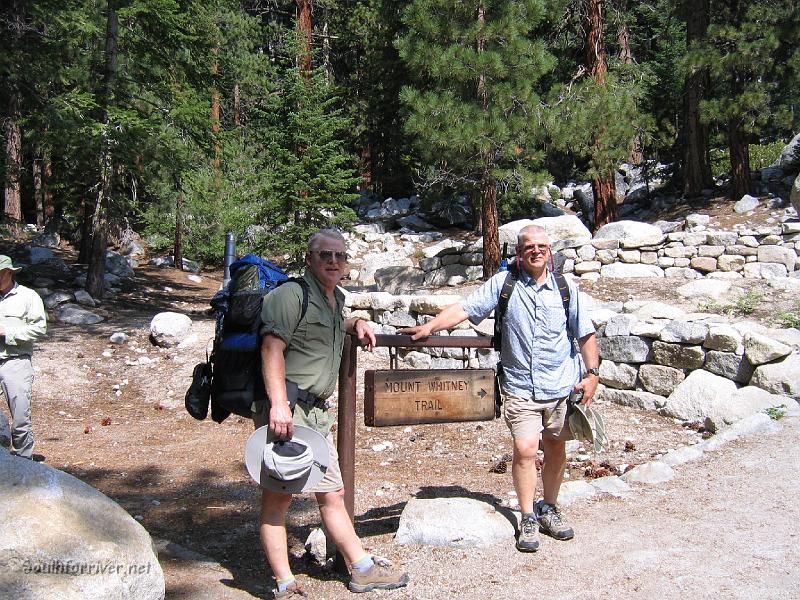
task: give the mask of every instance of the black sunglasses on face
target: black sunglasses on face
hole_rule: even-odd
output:
[[[321,260],[326,261],[330,261],[335,258],[338,262],[343,262],[347,261],[347,252],[342,252],[327,250],[311,250],[310,253],[315,253],[319,256]]]

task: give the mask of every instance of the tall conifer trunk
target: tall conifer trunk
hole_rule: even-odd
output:
[[[599,86],[605,85],[605,75],[607,71],[607,65],[603,37],[602,0],[586,0],[587,16],[584,26],[585,54],[585,64],[587,71]],[[593,227],[595,229],[617,219],[617,207],[615,185],[614,181],[613,164],[596,164],[599,173],[592,178],[595,211]],[[600,157],[603,152],[599,142],[603,135],[598,135],[595,142],[595,157]]]
[[[5,122],[5,165],[4,212],[6,217],[13,222],[12,227],[17,228],[22,222],[21,190],[22,156],[22,139],[20,101],[20,91],[16,79],[17,74],[7,79],[8,110]],[[11,48],[21,48],[24,23],[24,3],[20,0],[13,0],[11,4],[8,27],[10,30]]]
[[[105,49],[104,83],[101,121],[102,125],[101,142],[101,150],[99,164],[100,179],[97,186],[97,194],[92,218],[91,235],[91,245],[86,285],[87,292],[95,298],[102,298],[104,294],[105,259],[108,224],[108,207],[112,190],[112,179],[113,171],[110,132],[111,123],[109,109],[113,100],[117,69],[118,15],[115,2],[109,1],[108,6]]]
[[[623,15],[620,19],[617,30],[618,58],[623,64],[630,65],[634,64],[634,58],[632,49],[630,43],[630,32],[627,24],[624,19],[624,15],[628,12],[628,0],[615,0],[616,9],[620,15]],[[628,159],[631,164],[638,165],[644,161],[642,136],[641,133],[637,133],[631,142],[631,145]]]
[[[748,136],[744,128],[744,119],[737,115],[729,118],[727,126],[729,153],[731,168],[731,199],[737,201],[743,196],[751,192],[751,183]],[[731,85],[730,94],[732,98],[739,98],[744,90],[745,84],[744,80],[745,76],[741,70],[734,68],[730,76]],[[744,19],[747,8],[746,4],[737,0],[730,0],[732,26],[739,28]]]
[[[743,120],[739,117],[733,117],[728,122],[728,140],[731,169],[731,199],[738,201],[743,196],[750,193],[751,189],[749,150],[748,137],[743,127]]]
[[[487,279],[496,273],[500,264],[499,231],[497,200],[497,185],[492,173],[492,166],[494,162],[491,148],[484,150],[484,168],[481,177],[481,223],[483,231],[483,276]],[[478,77],[477,94],[487,123],[489,119],[489,99],[485,73],[481,72]],[[477,9],[477,18],[482,27],[485,21],[485,6],[480,2]],[[477,50],[479,54],[485,51],[485,39],[480,37],[477,44]]]
[[[310,72],[312,63],[312,35],[313,31],[312,24],[312,4],[311,0],[296,0],[298,11],[298,27],[300,34],[302,46],[298,62],[300,72],[307,76]]]
[[[175,229],[173,255],[175,269],[183,271],[183,259],[182,248],[183,232],[182,228],[183,214],[183,190],[180,182],[180,178],[176,176],[175,183],[177,192],[175,216]]]
[[[32,162],[33,188],[37,227],[43,227],[45,220],[44,200],[43,179],[43,170],[42,159],[36,155]]]
[[[706,96],[710,88],[710,76],[707,68],[695,68],[687,77],[684,85],[683,104],[683,130],[682,134],[683,154],[683,193],[687,197],[699,196],[703,189],[712,188],[714,184],[710,163],[708,126],[700,121],[700,103]],[[686,37],[687,47],[700,43],[705,39],[709,23],[709,0],[684,0],[683,9],[686,26]]]

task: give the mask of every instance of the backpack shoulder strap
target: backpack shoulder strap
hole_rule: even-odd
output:
[[[571,293],[565,277],[560,273],[554,273],[555,278],[558,290],[562,300],[563,307],[565,312],[567,323],[568,333],[569,331],[569,307],[571,299]]]
[[[493,348],[499,351],[502,345],[502,324],[506,314],[509,301],[514,289],[517,279],[516,275],[513,270],[509,270],[503,283],[500,293],[496,309],[494,329]]]
[[[292,277],[276,284],[279,286],[288,283],[295,283],[299,285],[302,291],[302,300],[300,320],[298,322],[298,326],[300,321],[304,318],[307,312],[309,301],[309,287],[307,281],[301,277]]]

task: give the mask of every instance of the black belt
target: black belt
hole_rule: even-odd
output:
[[[324,406],[325,400],[306,391],[307,390],[298,389],[297,396],[298,400],[304,404],[312,406]]]

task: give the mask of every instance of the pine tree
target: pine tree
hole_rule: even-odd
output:
[[[776,55],[790,56],[796,51],[798,11],[785,3],[777,0],[711,0],[711,18],[705,42],[691,48],[687,59],[691,64],[709,70],[712,88],[709,98],[701,103],[701,115],[704,121],[720,128],[724,133],[728,149],[731,171],[730,195],[735,200],[752,191],[749,145],[764,128],[775,128],[786,76],[791,75],[793,63],[776,61]]]
[[[566,15],[559,27],[559,40],[554,44],[562,65],[559,80],[553,86],[548,96],[547,127],[550,145],[556,150],[573,157],[576,162],[585,168],[585,175],[591,179],[594,195],[594,207],[583,207],[584,219],[592,228],[616,219],[616,196],[614,180],[614,170],[618,164],[628,159],[636,143],[642,143],[649,131],[648,119],[641,110],[646,87],[642,69],[620,58],[621,52],[606,52],[606,39],[603,33],[605,22],[603,7],[611,4],[594,0],[577,0],[567,3]],[[565,68],[571,64],[571,74]]]
[[[442,181],[454,189],[469,191],[477,201],[484,240],[483,276],[488,277],[496,272],[500,259],[498,228],[498,191],[502,195],[508,190],[529,191],[533,175],[540,162],[535,141],[541,120],[541,106],[536,83],[554,64],[542,42],[532,39],[532,32],[543,16],[543,5],[539,0],[483,2],[417,0],[406,8],[402,19],[408,29],[398,43],[400,54],[410,72],[418,76],[414,85],[403,88],[401,98],[410,111],[405,127],[418,141],[419,154],[431,171],[430,179]]]

